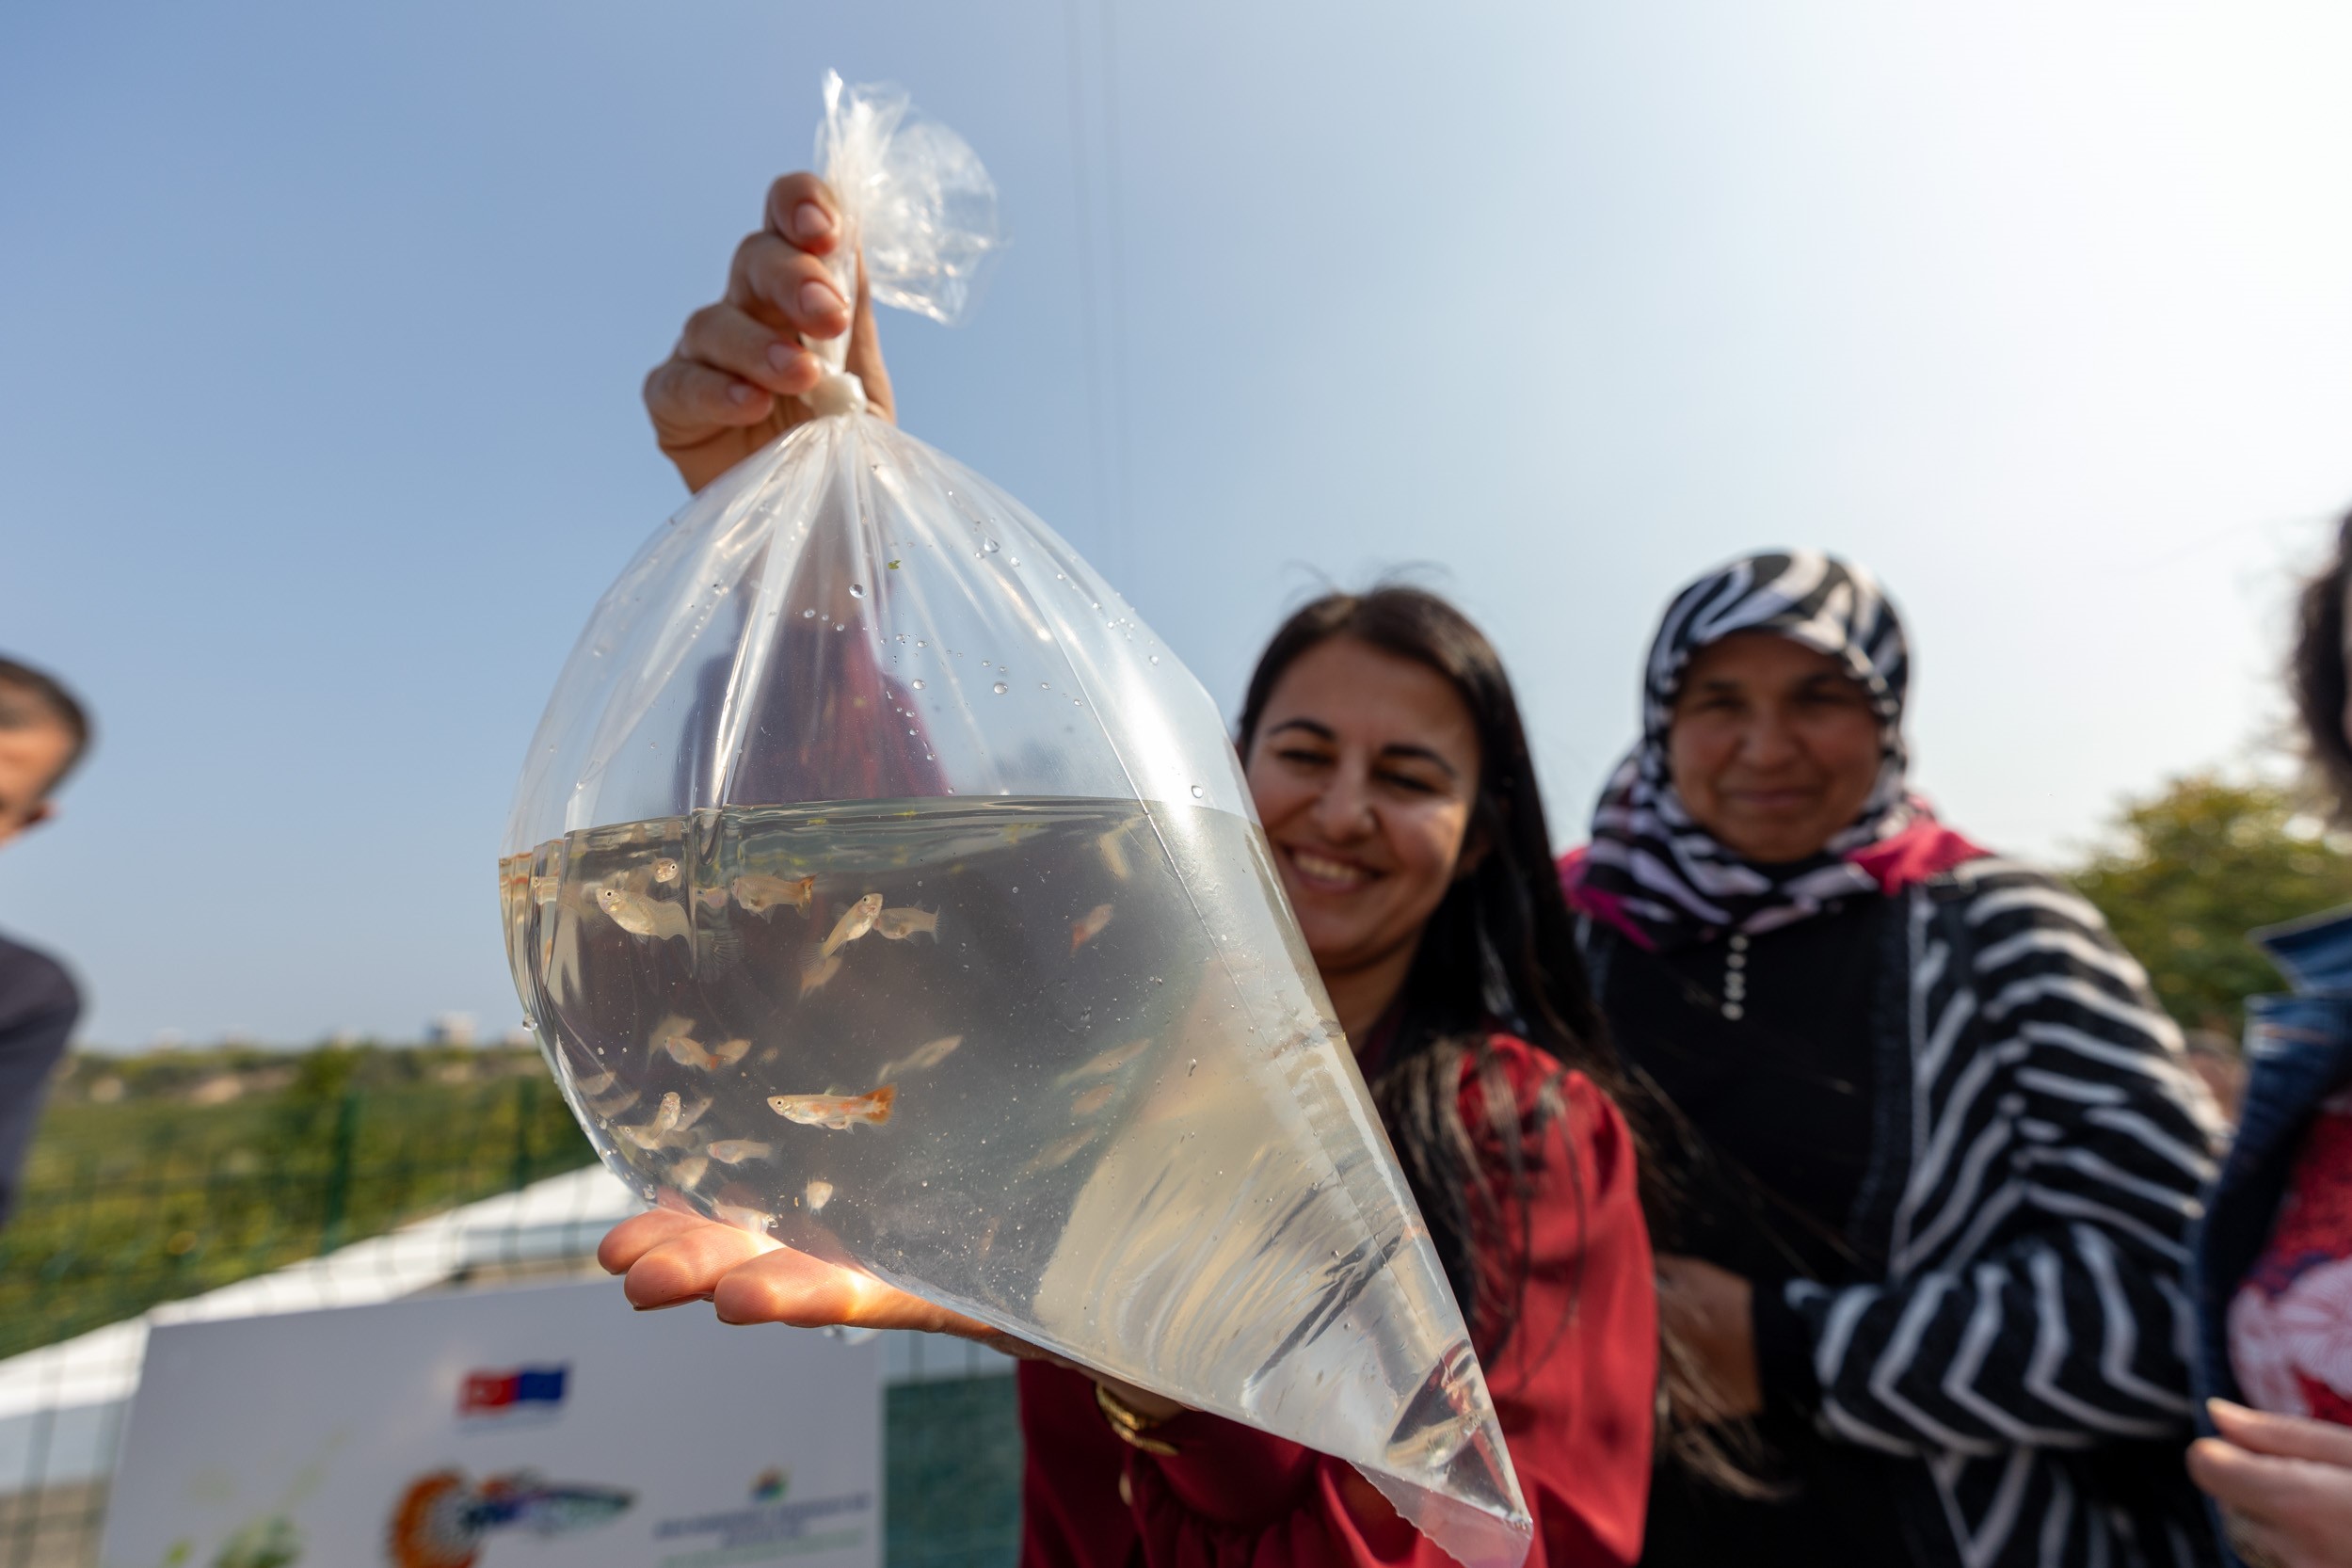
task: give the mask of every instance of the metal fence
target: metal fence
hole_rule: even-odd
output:
[[[591,1253],[605,1228],[635,1206],[599,1168],[554,1091],[538,1074],[498,1068],[487,1081],[270,1096],[246,1107],[203,1106],[204,1115],[69,1099],[56,1107],[30,1162],[15,1219],[0,1238],[0,1568],[94,1568],[122,1424],[151,1322],[354,1305],[430,1291],[491,1288],[596,1272]],[[894,1568],[1004,1568],[1016,1555],[1020,1447],[1008,1364],[991,1352],[916,1336],[889,1336],[885,1346],[885,1560]]]

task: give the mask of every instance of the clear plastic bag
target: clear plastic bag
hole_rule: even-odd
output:
[[[1096,573],[1019,502],[869,412],[835,345],[810,420],[713,482],[659,532],[594,610],[533,743],[502,855],[509,955],[535,1032],[604,1161],[652,1202],[687,1208],[871,1274],[1105,1372],[1352,1461],[1435,1541],[1472,1568],[1516,1568],[1530,1528],[1463,1320],[1285,902],[1219,713],[1202,688]],[[820,156],[880,299],[952,321],[996,243],[992,194],[979,162],[952,133],[908,121],[903,96],[828,80]]]

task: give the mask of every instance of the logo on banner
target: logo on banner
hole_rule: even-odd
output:
[[[777,1502],[784,1500],[790,1482],[790,1472],[780,1466],[772,1466],[755,1478],[751,1490],[751,1500],[761,1503]]]
[[[460,1383],[458,1415],[470,1417],[497,1417],[524,1413],[552,1414],[565,1401],[569,1368],[566,1365],[469,1372]]]

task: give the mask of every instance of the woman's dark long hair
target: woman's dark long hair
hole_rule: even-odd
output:
[[[2299,597],[2297,638],[2290,662],[2289,682],[2303,727],[2306,752],[2311,763],[2331,790],[2336,817],[2352,822],[2352,740],[2346,734],[2347,692],[2345,602],[2347,577],[2352,575],[2352,515],[2340,523],[2330,558],[2305,584]]]
[[[1559,1081],[1543,1085],[1530,1124],[1490,1050],[1490,1033],[1498,1026],[1540,1048],[1612,1095],[1623,1095],[1616,1061],[1583,967],[1555,865],[1535,772],[1514,693],[1497,653],[1478,628],[1444,599],[1413,586],[1383,585],[1362,594],[1328,593],[1291,615],[1268,644],[1251,679],[1239,726],[1238,745],[1246,763],[1274,685],[1301,655],[1343,635],[1434,671],[1448,680],[1472,718],[1480,747],[1479,781],[1464,843],[1482,851],[1470,873],[1454,882],[1425,927],[1402,993],[1400,1024],[1371,1091],[1464,1314],[1480,1330],[1481,1354],[1493,1365],[1516,1329],[1527,1279],[1528,1196],[1543,1123],[1566,1112]],[[1521,1217],[1518,1235],[1507,1234],[1495,1172],[1480,1170],[1474,1135],[1462,1117],[1460,1089],[1465,1060],[1480,1077],[1491,1133],[1505,1153],[1503,1182]]]

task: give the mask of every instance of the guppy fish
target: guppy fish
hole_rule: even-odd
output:
[[[833,1196],[834,1187],[830,1182],[821,1179],[812,1179],[807,1185],[804,1195],[810,1213],[820,1213]]]
[[[1104,904],[1096,906],[1073,924],[1070,952],[1074,954],[1085,944],[1100,935],[1113,918],[1114,910],[1112,904]]]
[[[1126,856],[1122,842],[1128,824],[1123,824],[1103,833],[1096,841],[1106,868],[1117,880],[1126,881],[1131,877],[1131,869]]]
[[[691,932],[685,909],[678,904],[609,887],[598,888],[595,895],[598,905],[617,925],[633,936],[650,937],[690,937]]]
[[[730,1065],[742,1060],[749,1050],[750,1043],[747,1039],[731,1039],[712,1047],[705,1047],[686,1033],[680,1032],[670,1034],[660,1042],[674,1059],[683,1065],[708,1071],[717,1066]]]
[[[1066,1087],[1089,1079],[1103,1077],[1115,1072],[1136,1060],[1148,1048],[1152,1042],[1148,1037],[1112,1048],[1058,1076],[1054,1081],[1055,1087]]]
[[[841,968],[842,959],[839,953],[824,953],[821,952],[811,953],[803,968],[800,982],[800,994],[803,998],[824,985]]]
[[[485,1478],[479,1484],[469,1484],[463,1472],[453,1469],[427,1474],[412,1483],[395,1503],[387,1544],[394,1568],[471,1568],[481,1549],[483,1537],[494,1529],[512,1528],[546,1539],[601,1527],[625,1513],[635,1500],[633,1492],[594,1484],[554,1483],[529,1470]]]
[[[926,934],[936,939],[938,917],[937,911],[926,911],[917,907],[883,908],[873,920],[872,931],[888,940],[904,940],[917,934]]]
[[[674,1091],[664,1095],[649,1123],[634,1127],[614,1127],[611,1130],[635,1146],[648,1151],[661,1147],[666,1136],[678,1126],[681,1111],[681,1096]]]
[[[696,1187],[707,1173],[710,1162],[708,1157],[697,1155],[684,1158],[673,1162],[668,1173],[673,1184],[682,1191]]]
[[[866,1094],[856,1096],[820,1095],[774,1096],[767,1101],[776,1113],[795,1123],[843,1131],[859,1125],[878,1127],[888,1123],[897,1093],[896,1085],[885,1084]]]
[[[652,878],[655,883],[662,884],[675,883],[679,878],[680,870],[678,860],[663,856],[655,861],[652,870]]]
[[[769,1158],[773,1152],[773,1146],[766,1143],[744,1139],[716,1140],[709,1145],[707,1151],[709,1157],[729,1165],[738,1164],[753,1160]]]
[[[1034,1174],[1058,1167],[1075,1157],[1094,1142],[1098,1134],[1097,1129],[1080,1129],[1049,1145],[1032,1158],[1021,1169],[1023,1174]]]
[[[748,872],[734,877],[731,887],[736,902],[748,913],[764,917],[777,907],[788,904],[805,914],[812,902],[815,879],[813,875],[790,880],[765,873]]]
[[[922,1071],[938,1064],[959,1048],[964,1036],[957,1034],[944,1037],[926,1043],[904,1057],[886,1064],[876,1076],[879,1081],[890,1081],[913,1072]]]
[[[692,1037],[693,1020],[673,1013],[664,1016],[649,1033],[648,1040],[648,1052],[667,1050],[683,1063],[689,1055],[703,1049]],[[681,1054],[680,1045],[683,1041],[686,1054]]]
[[[822,956],[831,957],[844,945],[864,936],[872,928],[882,909],[883,902],[881,893],[872,892],[863,896],[842,915],[822,945],[820,951]]]

